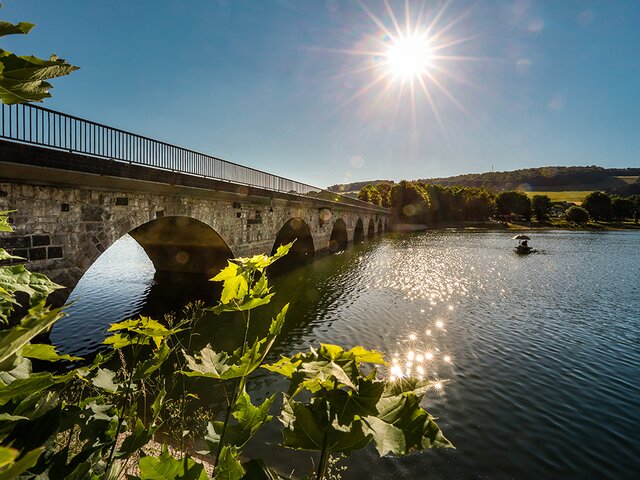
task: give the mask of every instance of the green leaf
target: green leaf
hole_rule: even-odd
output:
[[[7,211],[0,211],[0,232],[13,232],[13,229],[9,223],[9,219],[8,214],[13,212],[16,210],[11,210]]]
[[[23,379],[28,378],[32,371],[32,365],[30,360],[16,354],[13,360],[15,362],[6,362],[5,368],[12,363],[15,367],[9,370],[0,371],[0,380],[6,385],[7,385],[18,379]]]
[[[207,480],[208,478],[204,468],[201,464],[194,462],[189,456],[185,456],[184,459],[180,460],[173,457],[168,453],[165,447],[159,457],[144,456],[139,460],[140,480]]]
[[[45,80],[66,75],[79,68],[70,64],[54,55],[47,61],[33,56],[18,56],[10,52],[0,49],[0,97],[5,104],[12,104],[39,101],[51,96],[48,91],[53,87]]]
[[[268,294],[270,290],[268,286],[268,281],[266,273],[263,273],[259,279],[254,285],[250,292],[253,297],[262,297]]]
[[[375,416],[364,417],[365,431],[373,437],[377,449],[380,455],[391,453],[403,455],[415,450],[423,450],[429,448],[453,448],[452,444],[446,439],[433,419],[420,405],[428,382],[410,381],[398,381],[396,382],[388,382],[382,395],[376,406],[377,412]]]
[[[275,394],[267,399],[261,406],[257,407],[252,404],[249,396],[244,389],[239,396],[232,414],[238,423],[228,423],[225,435],[225,443],[241,448],[249,441],[261,426],[271,421],[272,416],[268,413],[275,400]],[[215,422],[211,425],[215,432],[210,431],[207,440],[215,447],[219,440],[219,436],[223,428],[223,422]]]
[[[40,447],[32,450],[23,455],[21,458],[11,464],[4,470],[0,474],[0,480],[12,480],[17,478],[22,474],[34,466],[37,462],[39,457],[44,450],[44,447]]]
[[[106,338],[102,343],[106,345],[110,345],[114,350],[118,350],[132,345],[146,345],[150,344],[149,338],[134,336],[127,334],[118,333]]]
[[[108,369],[98,368],[95,376],[92,380],[92,384],[97,387],[112,393],[116,393],[121,385],[120,383],[115,383],[114,380],[116,373]]]
[[[238,459],[238,452],[235,446],[225,446],[222,449],[214,473],[214,478],[217,480],[240,480],[244,474],[244,469]]]
[[[35,25],[30,23],[25,22],[21,22],[17,24],[12,24],[8,22],[4,21],[0,21],[0,37],[8,35],[17,34],[28,34]]]
[[[329,389],[344,386],[355,390],[355,384],[361,376],[360,367],[362,363],[385,364],[381,354],[375,351],[370,351],[360,347],[356,347],[346,352],[339,346],[327,344],[322,344],[318,350],[311,348],[309,352],[299,353],[289,360],[285,357],[277,363],[266,368],[291,378],[289,394],[293,396],[304,389],[308,390],[313,393],[323,389]]]
[[[154,423],[157,418],[158,418],[161,411],[164,405],[164,401],[166,396],[166,390],[164,384],[157,394],[152,405],[152,411]]]
[[[188,368],[192,370],[183,372],[186,376],[197,377],[203,377],[226,380],[247,376],[261,365],[282,328],[284,324],[289,305],[287,304],[271,323],[267,337],[257,340],[242,354],[241,349],[236,350],[231,357],[223,352],[218,353],[213,351],[210,345],[201,350],[199,355],[193,357],[185,353]]]
[[[28,420],[28,417],[23,416],[19,415],[13,415],[6,413],[0,413],[0,422],[13,422],[23,420]],[[1,464],[0,467],[2,466]]]
[[[286,319],[286,315],[290,304],[288,302],[281,310],[278,314],[275,319],[273,319],[270,325],[269,330],[269,335],[274,337],[280,334],[281,330],[284,325]]]
[[[11,401],[26,397],[33,394],[41,392],[49,388],[56,383],[54,377],[48,372],[31,374],[28,378],[15,380],[6,386],[0,386],[0,407]]]
[[[160,368],[169,356],[172,350],[164,341],[158,350],[156,350],[151,358],[142,362],[140,362],[136,365],[133,376],[133,380],[136,381],[146,379],[154,372]]]
[[[282,412],[279,419],[284,426],[283,432],[284,446],[295,449],[310,450],[322,450],[324,444],[329,452],[340,452],[348,455],[353,451],[363,448],[370,442],[371,436],[364,433],[360,420],[356,420],[348,427],[341,426],[336,422],[329,420],[330,413],[325,402],[315,399],[308,405],[296,401],[285,396]]]
[[[22,257],[21,257],[9,254],[7,251],[2,248],[0,248],[0,261],[11,260],[26,260]],[[0,222],[2,218],[3,217],[0,217]],[[0,228],[1,232],[3,230]],[[2,226],[0,223],[1,228]]]
[[[242,300],[248,292],[248,281],[242,274],[239,266],[229,260],[227,267],[226,267],[210,280],[215,281],[224,281],[220,302],[225,305],[233,300]]]
[[[0,469],[14,462],[18,455],[19,451],[15,449],[7,447],[0,446]]]
[[[297,367],[303,362],[300,360],[292,361],[292,359],[288,357],[282,356],[280,360],[272,364],[262,365],[261,368],[277,373],[290,378],[297,369]]]
[[[181,331],[181,329],[169,329],[159,322],[149,317],[141,316],[136,319],[130,319],[120,322],[111,324],[108,331],[113,332],[120,332],[106,339],[103,343],[113,345],[114,350],[130,345],[137,345],[148,344],[150,338],[159,349],[163,339]]]
[[[344,425],[349,425],[358,418],[377,414],[377,405],[382,395],[385,388],[385,382],[376,380],[373,378],[358,378],[355,390],[348,389],[334,388],[322,393],[322,398],[327,401],[339,424]]]
[[[135,453],[148,443],[152,438],[153,434],[153,430],[147,430],[144,426],[139,418],[136,418],[136,423],[132,433],[125,438],[116,454],[116,458],[127,458]]]
[[[278,260],[286,255],[295,242],[295,240],[287,244],[278,247],[275,254],[271,257],[272,261],[271,263],[272,263]]]
[[[381,353],[374,350],[367,350],[360,346],[356,346],[347,352],[347,355],[352,355],[356,358],[358,362],[363,363],[367,363],[384,365],[386,363]]]
[[[218,379],[230,368],[229,357],[225,352],[218,353],[213,351],[209,343],[206,347],[201,350],[199,355],[194,357],[184,353],[184,355],[187,361],[187,365],[193,372],[182,372],[188,376],[199,376]]]
[[[345,386],[355,390],[355,386],[350,377],[340,365],[331,361],[318,361],[316,362],[305,362],[301,363],[295,373],[293,374],[290,388],[290,393],[294,396],[303,389],[305,389],[313,393],[323,388],[337,388]]]
[[[45,275],[30,272],[25,269],[24,265],[10,265],[0,267],[0,288],[12,294],[16,292],[25,292],[30,298],[30,305],[33,306],[43,301],[49,294],[58,289],[65,288],[48,279]]]
[[[245,470],[245,473],[241,480],[291,480],[291,479],[283,477],[268,467],[262,459],[253,459],[241,464]]]
[[[54,362],[62,360],[73,361],[82,360],[82,357],[76,357],[65,354],[60,356],[55,350],[55,346],[44,344],[26,344],[22,350],[22,354],[24,357]]]

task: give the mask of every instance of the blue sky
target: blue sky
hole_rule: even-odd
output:
[[[82,68],[69,77],[58,79],[46,106],[319,186],[359,180],[421,178],[548,165],[640,166],[640,1],[535,0],[455,1],[446,3],[411,1],[409,17],[417,32],[429,29],[435,49],[423,81],[430,100],[414,78],[414,96],[410,92],[410,80],[393,79],[384,60],[396,34],[390,10],[404,29],[405,2],[366,0],[214,0],[167,1],[5,0],[1,18],[11,21],[29,21],[38,25],[28,36],[2,38],[2,47],[20,54],[59,55]]]

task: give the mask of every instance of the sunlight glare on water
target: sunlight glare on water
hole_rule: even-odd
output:
[[[351,248],[340,255],[327,256],[273,279],[273,311],[264,313],[265,319],[288,302],[292,302],[285,327],[272,352],[272,360],[323,343],[335,343],[347,348],[358,345],[384,352],[391,365],[383,373],[387,378],[420,377],[433,382],[424,405],[457,449],[428,451],[399,458],[379,458],[372,447],[347,458],[347,478],[413,479],[418,478],[632,478],[640,467],[637,434],[640,429],[640,327],[638,323],[640,271],[640,234],[632,232],[589,233],[575,232],[548,232],[535,234],[532,242],[542,253],[521,258],[513,253],[511,235],[500,232],[478,233],[443,231],[384,238]],[[105,267],[118,277],[114,280],[107,271],[92,274],[94,281],[78,286],[70,317],[53,331],[56,339],[69,347],[69,338],[95,345],[101,342],[106,321],[123,313],[110,307],[134,310],[144,303],[152,276],[141,282],[112,264]],[[310,455],[279,448],[279,424],[272,421],[246,453],[276,460],[283,471],[302,470]],[[243,334],[240,327],[211,318],[202,333],[214,344],[224,344],[231,336]],[[251,395],[259,398],[286,387],[283,382],[262,371],[254,378]],[[97,310],[91,296],[107,297]]]

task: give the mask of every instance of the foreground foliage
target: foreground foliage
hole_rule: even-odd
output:
[[[435,447],[452,447],[421,404],[430,382],[407,378],[392,382],[379,378],[377,368],[385,363],[382,354],[359,347],[346,351],[337,345],[325,345],[268,363],[269,352],[283,328],[289,305],[267,321],[267,333],[263,338],[249,339],[250,322],[266,322],[257,311],[273,299],[265,269],[286,254],[291,244],[279,248],[274,256],[260,255],[232,260],[213,280],[223,283],[220,303],[206,310],[216,315],[233,315],[236,321],[244,321],[245,333],[242,345],[232,352],[216,351],[210,344],[193,352],[192,345],[197,324],[206,317],[202,305],[187,307],[180,318],[168,316],[161,322],[145,316],[112,324],[105,342],[106,351],[74,368],[72,364],[81,359],[57,353],[54,347],[33,340],[65,315],[63,310],[45,306],[45,296],[59,286],[14,265],[0,267],[0,311],[7,320],[16,304],[15,292],[22,292],[29,297],[29,312],[12,327],[0,331],[0,479],[93,479],[124,478],[133,479],[210,479],[272,479],[283,478],[260,460],[242,461],[241,451],[261,427],[277,416],[283,427],[283,446],[294,449],[317,451],[320,457],[314,479],[326,478],[331,454],[349,454],[372,443],[380,455],[400,455]],[[288,383],[287,392],[257,401],[250,397],[248,385],[258,369],[284,377]],[[191,382],[206,383],[221,391],[225,407],[218,412],[204,407],[190,389]],[[189,456],[197,451],[209,457],[213,473]],[[5,217],[0,214],[0,230],[10,230]],[[0,261],[16,260],[0,248]],[[67,368],[54,367],[62,362]]]
[[[47,60],[31,56],[19,56],[0,48],[0,98],[4,104],[13,104],[40,101],[51,96],[49,90],[54,87],[45,80],[67,75],[78,68],[68,63],[54,54]],[[25,22],[14,24],[4,21],[0,21],[0,37],[17,34],[28,34],[35,25]]]

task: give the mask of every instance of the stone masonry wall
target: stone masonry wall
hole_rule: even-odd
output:
[[[387,220],[384,215],[358,212],[345,207],[328,208],[284,200],[246,197],[234,202],[214,192],[195,195],[161,195],[149,192],[111,191],[100,189],[42,186],[7,182],[0,184],[0,211],[15,210],[11,215],[11,222],[15,230],[13,234],[0,234],[0,245],[12,253],[28,259],[27,268],[46,274],[59,283],[67,287],[66,294],[70,292],[87,269],[115,241],[138,226],[164,216],[187,216],[205,223],[217,232],[227,244],[235,256],[245,256],[260,253],[270,253],[279,230],[291,217],[299,218],[309,225],[316,251],[327,249],[335,220],[341,218],[346,222],[349,241],[352,242],[356,221],[361,218],[366,228],[372,218],[376,226],[381,218],[386,229]]]

